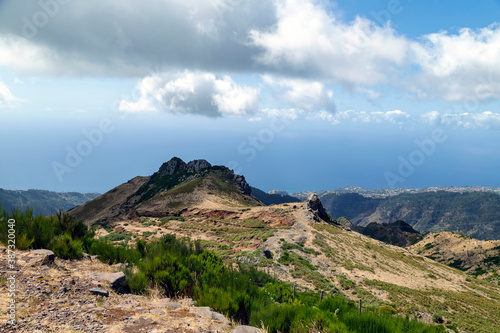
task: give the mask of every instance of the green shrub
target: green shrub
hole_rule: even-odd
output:
[[[127,240],[127,241],[131,239],[131,233],[124,233],[126,234],[115,232],[113,232],[105,236],[100,237],[100,240],[107,241],[115,242],[118,241]]]
[[[78,240],[73,240],[70,234],[66,234],[56,237],[51,245],[51,249],[55,255],[63,259],[74,259],[81,258],[83,255],[82,241]]]
[[[433,314],[432,318],[433,322],[437,323],[441,323],[440,324],[444,322],[444,320],[442,316],[440,314],[436,313],[434,314]]]
[[[149,281],[145,274],[144,273],[140,271],[136,273],[133,273],[131,269],[127,269],[125,270],[126,280],[126,285],[132,293],[140,294],[144,294],[145,293],[148,286]]]
[[[15,224],[16,238],[17,242],[16,247],[21,250],[30,248],[37,249],[44,248],[48,249],[55,238],[64,234],[68,233],[73,240],[81,239],[91,233],[85,225],[66,213],[59,212],[59,214],[47,217],[39,215],[34,217],[32,209],[27,209],[23,211],[19,209],[13,209],[9,215],[0,206],[0,242],[7,244],[8,240],[8,224],[6,223],[8,219],[15,219]]]
[[[27,233],[23,233],[21,236],[17,237],[16,238],[16,248],[20,250],[26,250],[30,248],[30,247],[33,243],[35,239],[34,238],[30,239],[28,239],[28,237]]]
[[[392,306],[388,305],[385,305],[378,308],[379,313],[384,314],[393,315],[391,314],[396,314],[397,312]]]
[[[116,246],[109,242],[100,240],[94,240],[90,246],[88,253],[92,255],[98,255],[99,260],[106,263],[110,264],[121,263],[127,263],[137,265],[141,257],[140,253],[135,250],[122,246]]]

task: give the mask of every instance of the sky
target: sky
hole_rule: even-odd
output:
[[[224,165],[245,176],[249,184],[264,190],[313,191],[355,186],[371,189],[398,187],[415,188],[438,186],[500,186],[500,1],[397,0],[373,1],[283,0],[221,0],[207,1],[185,0],[51,0],[29,1],[0,0],[0,188],[15,190],[37,189],[103,193],[134,177],[151,175],[166,161],[175,156],[187,161],[204,158],[214,165]]]

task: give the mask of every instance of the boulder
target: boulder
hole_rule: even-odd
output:
[[[116,289],[117,290],[121,288],[122,284],[125,280],[125,274],[122,272],[117,272],[115,273],[92,273],[91,275],[91,279],[96,280],[102,282],[109,282],[112,288]]]
[[[109,296],[109,292],[101,288],[97,288],[97,287],[89,290],[91,293],[95,295],[108,297]]]
[[[317,195],[313,193],[312,193],[308,195],[307,202],[307,208],[311,211],[312,211],[315,216],[322,220],[329,222],[331,222],[331,220]]]
[[[170,309],[174,310],[178,309],[182,307],[179,303],[173,302],[166,302],[163,306]]]
[[[192,307],[189,312],[200,317],[210,318],[217,321],[222,322],[226,324],[230,324],[230,322],[224,315],[214,311],[209,307]]]
[[[262,330],[258,328],[250,326],[243,325],[241,326],[236,327],[229,332],[231,333],[262,333]]]
[[[269,259],[273,259],[273,256],[270,250],[266,249],[265,249],[261,251],[261,253],[265,258]]]
[[[42,260],[42,265],[49,265],[54,263],[55,256],[53,252],[49,250],[43,249],[36,249],[38,250],[33,250],[32,253],[39,256]]]

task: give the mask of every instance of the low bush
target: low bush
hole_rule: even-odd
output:
[[[82,245],[83,245],[82,241],[78,240],[73,240],[70,234],[65,234],[60,236],[59,236],[54,239],[51,245],[51,249],[55,255],[63,259],[75,259],[83,257],[83,249]]]

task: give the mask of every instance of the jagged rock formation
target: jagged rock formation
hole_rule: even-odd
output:
[[[200,171],[205,168],[211,167],[211,164],[207,161],[203,159],[198,159],[200,160],[194,160],[189,162],[186,166],[186,171],[189,173],[196,173]]]
[[[319,198],[316,194],[312,193],[308,196],[307,202],[307,208],[311,211],[312,211],[315,216],[316,217],[320,219],[329,222],[333,222],[324,208]]]
[[[162,177],[167,176],[171,176],[181,171],[184,171],[189,174],[193,173],[197,173],[205,168],[211,167],[211,164],[207,161],[203,159],[195,160],[191,161],[186,164],[181,158],[175,157],[167,162],[163,163],[157,173]]]
[[[241,193],[247,195],[251,195],[252,190],[251,189],[250,185],[246,182],[245,177],[241,175],[236,175],[235,173],[234,178],[234,180],[236,183]]]
[[[173,175],[186,166],[186,163],[182,160],[179,158],[175,157],[173,158],[167,162],[163,163],[157,173],[161,176],[169,176]]]

